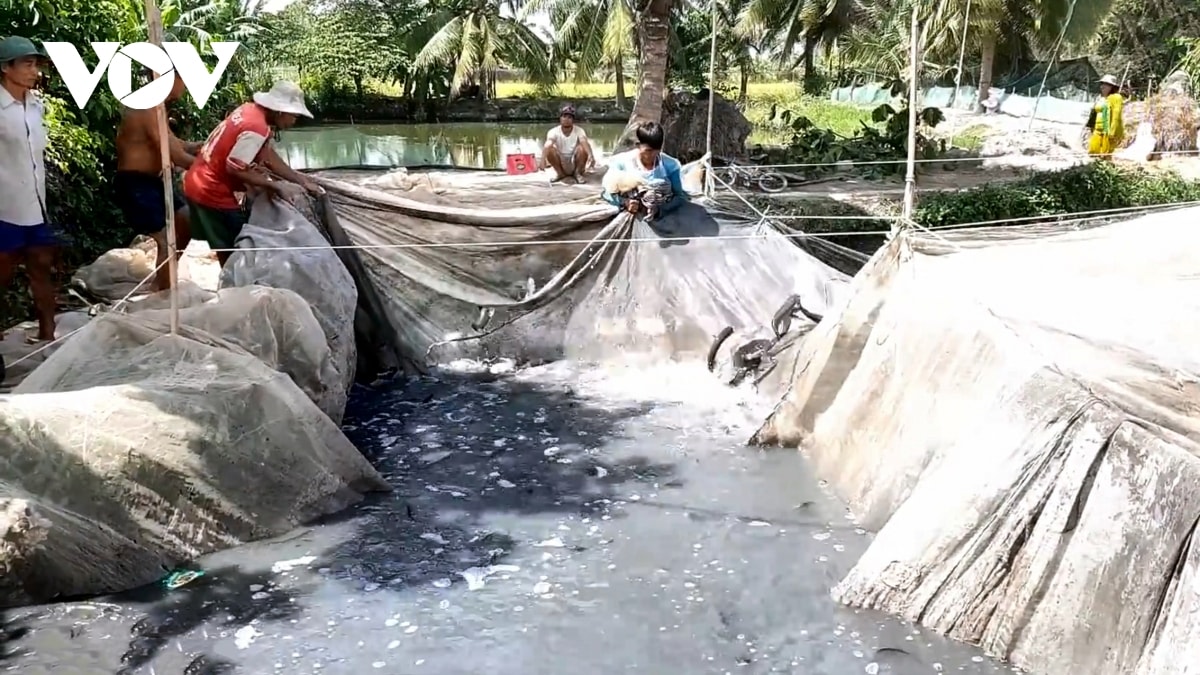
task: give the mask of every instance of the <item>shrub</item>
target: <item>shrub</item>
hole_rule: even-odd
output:
[[[1200,201],[1200,182],[1186,179],[1176,173],[1121,166],[1107,162],[1094,162],[1086,165],[1052,173],[1039,174],[1025,181],[986,186],[959,192],[943,192],[922,196],[914,215],[915,222],[926,227],[942,227],[973,223],[989,223],[1000,224],[1007,219],[1051,218],[1068,214],[1195,201]]]

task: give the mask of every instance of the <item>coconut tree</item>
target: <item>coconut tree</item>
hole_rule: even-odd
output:
[[[639,82],[637,98],[625,134],[627,140],[634,125],[648,121],[661,121],[671,46],[671,23],[674,0],[646,0],[636,7],[636,35],[639,52]]]
[[[957,53],[960,44],[977,45],[980,64],[979,79],[980,91],[985,92],[994,84],[994,71],[998,50],[1009,44],[1013,51],[1029,48],[1056,56],[1060,45],[1083,42],[1091,38],[1112,10],[1114,0],[1037,0],[1030,2],[1015,0],[955,0],[921,0],[920,10],[925,27],[926,50],[938,54]],[[907,14],[913,5],[896,2],[897,10]]]
[[[818,46],[831,46],[837,38],[851,31],[864,14],[863,5],[857,0],[749,0],[738,19],[736,32],[749,38],[760,38],[764,36],[780,43],[780,54],[783,61],[791,58],[798,46],[802,48],[803,71],[806,82],[811,82],[815,74],[815,56]]]
[[[991,86],[998,47],[1010,38],[1045,50],[1060,42],[1078,42],[1092,36],[1113,7],[1113,0],[922,0],[916,0],[923,27],[924,53],[931,55],[956,52],[966,30],[966,45],[978,45],[981,91]],[[869,56],[868,61],[878,60],[892,70],[907,57],[899,38],[907,38],[907,25],[913,6],[911,0],[868,2],[864,0],[751,0],[738,25],[738,31],[765,30],[783,42],[784,57],[803,42],[805,73],[809,75],[813,64],[812,53],[816,47],[846,37],[848,55]]]
[[[451,90],[456,94],[469,84],[480,84],[484,93],[490,93],[495,71],[505,64],[523,71],[528,80],[537,85],[552,86],[556,77],[550,59],[549,48],[529,26],[515,17],[502,15],[500,0],[456,0],[438,8],[431,18],[431,25],[440,26],[416,54],[415,64],[418,69],[453,67]]]
[[[617,105],[624,107],[626,100],[624,61],[637,52],[634,10],[630,0],[527,0],[519,14],[524,20],[535,13],[544,12],[549,16],[553,27],[552,44],[552,60],[560,64],[568,59],[574,62],[576,82],[586,82],[600,69],[611,68],[615,76]]]

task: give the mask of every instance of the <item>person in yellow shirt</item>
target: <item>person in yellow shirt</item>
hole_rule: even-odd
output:
[[[1123,111],[1124,98],[1120,93],[1120,85],[1112,75],[1104,75],[1100,81],[1100,96],[1089,118],[1088,127],[1091,133],[1088,145],[1088,154],[1094,156],[1108,158],[1120,147],[1124,138]]]

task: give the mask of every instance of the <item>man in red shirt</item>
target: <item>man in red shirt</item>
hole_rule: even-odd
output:
[[[215,250],[222,266],[227,262],[237,238],[247,219],[235,193],[255,188],[276,197],[284,196],[282,184],[274,180],[268,172],[301,186],[310,193],[319,194],[323,191],[312,179],[290,168],[271,147],[269,141],[273,129],[287,129],[294,125],[298,116],[312,117],[305,104],[303,92],[293,82],[279,81],[267,92],[254,93],[252,102],[241,105],[213,130],[184,177],[183,191],[189,206],[193,238],[206,241]]]

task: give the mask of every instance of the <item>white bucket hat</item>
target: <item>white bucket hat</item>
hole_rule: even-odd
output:
[[[1107,84],[1111,86],[1118,87],[1120,86],[1117,80],[1114,76],[1110,74],[1106,74],[1099,80],[1100,84]]]
[[[255,92],[252,98],[255,103],[269,110],[312,118],[313,116],[307,108],[305,104],[304,94],[298,85],[292,82],[284,80],[275,83],[268,92]]]

